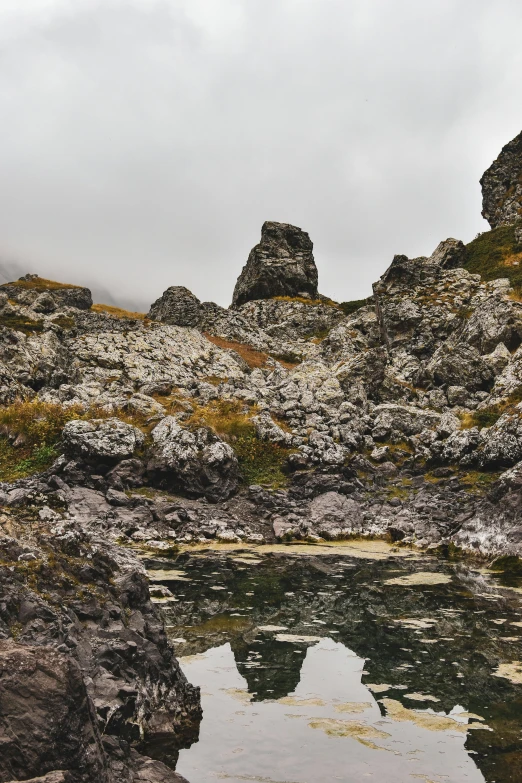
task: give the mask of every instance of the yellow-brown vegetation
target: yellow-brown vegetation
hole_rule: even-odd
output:
[[[138,312],[130,311],[110,305],[102,304],[92,304],[91,310],[95,312],[109,315],[116,318],[123,319],[127,318],[128,319],[143,320],[146,318],[146,314]]]

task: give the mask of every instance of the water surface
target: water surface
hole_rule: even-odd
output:
[[[203,713],[199,741],[180,753],[177,770],[193,783],[255,781],[274,783],[357,782],[363,780],[438,783],[520,783],[522,777],[522,670],[517,665],[522,656],[522,596],[517,578],[488,573],[469,565],[416,555],[406,550],[394,550],[379,541],[341,546],[312,547],[288,546],[245,548],[231,546],[183,551],[176,559],[147,558],[153,593],[172,593],[158,599],[183,669],[190,681],[201,686]]]

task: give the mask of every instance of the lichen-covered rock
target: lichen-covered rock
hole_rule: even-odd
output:
[[[214,502],[228,498],[237,490],[239,479],[239,471],[237,459],[231,446],[221,440],[209,430],[202,428],[192,431],[182,428],[174,417],[168,415],[152,431],[153,444],[148,453],[147,469],[151,481],[157,486],[183,492],[190,496],[197,497],[203,496]]]
[[[457,464],[462,461],[464,457],[473,453],[478,446],[480,438],[478,429],[476,427],[468,429],[457,430],[450,434],[441,446],[441,452],[443,460],[451,464]]]
[[[443,269],[452,269],[463,266],[465,262],[465,246],[463,241],[449,238],[444,241],[440,242],[433,254],[428,258],[428,263],[436,264]]]
[[[476,348],[482,354],[489,354],[502,342],[510,352],[515,350],[522,344],[522,303],[508,298],[493,295],[488,297],[476,307],[461,329],[455,334],[454,341],[459,342],[463,341]]]
[[[199,299],[186,288],[182,286],[172,286],[167,289],[158,300],[151,305],[147,318],[176,326],[193,327],[198,326],[200,319],[200,312],[201,304]]]
[[[50,307],[50,296],[56,305],[63,307],[72,307],[83,310],[89,310],[93,303],[92,296],[90,290],[84,287],[57,283],[41,278],[37,275],[29,274],[14,282],[1,285],[0,290],[6,293],[10,299],[25,305],[33,306],[43,294],[47,295],[45,300]],[[45,307],[36,311],[40,312],[53,312]]]
[[[427,429],[434,429],[440,424],[441,418],[439,413],[402,405],[390,403],[385,403],[375,407],[373,413],[375,417],[373,437],[383,441],[394,431],[407,435],[417,434]]]
[[[80,668],[75,661],[49,647],[21,645],[9,640],[0,643],[0,781],[24,780],[57,770],[68,773],[67,778],[71,783],[103,783],[108,780],[106,763],[92,703],[88,696]]]
[[[437,386],[461,386],[470,391],[489,390],[493,384],[494,375],[491,368],[476,349],[464,343],[459,343],[455,345],[444,344],[437,350],[422,372],[421,377]]]
[[[132,457],[136,450],[144,445],[144,435],[139,429],[117,418],[109,418],[107,419],[81,420],[72,420],[65,425],[62,434],[62,446],[64,451],[68,456],[77,457],[88,460],[105,460],[118,461]]]
[[[269,298],[275,296],[306,297],[315,298],[317,294],[318,275],[313,255],[313,244],[308,234],[297,227],[288,224],[273,222],[265,222],[262,228],[260,243],[253,248],[235,286],[232,305],[236,307],[252,300]]]
[[[330,540],[344,537],[362,531],[362,515],[359,505],[352,499],[333,491],[319,495],[311,502],[309,512],[311,525],[315,534],[319,536]]]
[[[482,188],[483,203],[482,214],[492,228],[512,224],[522,218],[522,132],[511,141],[503,147],[499,155],[483,175],[480,181]]]
[[[485,467],[509,467],[522,459],[522,403],[517,406],[515,413],[505,413],[498,420],[487,432],[479,454],[480,464]]]

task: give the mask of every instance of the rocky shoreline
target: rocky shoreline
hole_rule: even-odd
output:
[[[522,161],[518,136],[483,176],[484,210],[493,228],[467,245],[452,238],[440,243],[430,258],[395,257],[365,301],[336,303],[320,295],[311,239],[301,228],[269,221],[238,280],[231,308],[201,302],[186,288],[172,286],[152,305],[147,317],[92,303],[89,290],[28,275],[0,288],[0,404],[0,781],[182,781],[174,771],[179,748],[196,739],[201,713],[198,690],[187,683],[169,646],[158,607],[151,601],[145,570],[132,548],[140,545],[167,556],[181,543],[319,541],[371,536],[433,551],[455,550],[487,559],[522,555],[522,202],[519,188],[501,184],[519,181]]]

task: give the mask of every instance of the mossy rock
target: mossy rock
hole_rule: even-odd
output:
[[[485,282],[501,278],[507,278],[519,296],[522,292],[522,245],[518,243],[515,235],[517,227],[521,228],[522,224],[501,226],[481,234],[466,246],[464,267],[471,273],[480,275]]]

